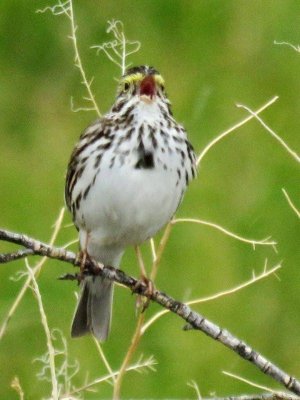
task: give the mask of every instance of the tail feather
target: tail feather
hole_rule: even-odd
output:
[[[98,340],[103,341],[107,339],[109,333],[111,321],[112,300],[113,296],[113,283],[107,279],[99,276],[95,277],[86,277],[83,283],[82,292],[75,314],[72,324],[71,335],[73,337],[81,336],[88,333],[92,333]]]

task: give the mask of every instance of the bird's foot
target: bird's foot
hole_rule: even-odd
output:
[[[139,294],[138,294],[136,302],[136,309],[142,313],[148,308],[150,301],[150,299],[154,292],[154,285],[152,281],[148,278],[146,276],[142,275],[140,279],[137,282],[134,288],[134,291],[139,291],[139,288],[144,287],[146,284],[146,290],[143,291],[143,295]]]
[[[78,282],[80,283],[84,278],[88,270],[86,267],[86,261],[91,259],[90,258],[90,257],[86,250],[80,250],[77,257],[77,262],[78,260],[80,271],[79,269],[78,278]]]

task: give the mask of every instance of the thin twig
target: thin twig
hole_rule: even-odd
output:
[[[191,380],[191,381],[187,383],[187,385],[194,389],[195,392],[197,397],[197,400],[201,400],[202,399],[201,394],[199,388],[197,384],[194,380]]]
[[[242,377],[238,375],[226,371],[222,371],[223,374],[240,381],[245,383],[251,386],[274,394],[275,392],[274,390],[268,387],[261,385],[258,384]]]
[[[271,275],[276,273],[277,270],[281,268],[281,264],[279,264],[267,271],[266,268],[266,263],[264,269],[261,274],[257,276],[253,275],[249,280],[230,289],[222,291],[212,295],[202,298],[200,298],[186,302],[188,306],[207,302],[215,300],[225,296],[227,296],[237,292],[265,278]],[[154,316],[153,316],[143,325],[142,330],[143,335],[148,328],[155,322],[164,315],[171,311],[164,309],[156,313]]]
[[[108,372],[111,376],[112,377],[112,381],[115,382],[116,380],[116,379],[115,375],[114,375],[111,367],[106,357],[98,340],[93,336],[92,336],[94,343],[96,346],[101,359],[103,362]]]
[[[255,248],[256,245],[260,245],[271,246],[276,249],[277,242],[275,241],[269,241],[270,237],[261,240],[249,239],[243,237],[234,233],[219,225],[208,221],[198,219],[190,218],[177,218],[179,219],[175,219],[170,223],[174,224],[182,222],[189,222],[208,226],[212,227],[237,240],[250,244]]]
[[[291,208],[295,213],[298,217],[299,219],[300,217],[300,212],[297,208],[292,201],[290,197],[284,188],[282,188],[282,191],[288,203]]]
[[[15,376],[11,383],[11,388],[15,390],[18,393],[19,397],[20,400],[24,400],[24,392],[22,388],[18,377],[16,376]]]
[[[288,42],[282,41],[283,42],[278,42],[275,40],[274,39],[274,44],[277,45],[284,45],[290,47],[297,52],[299,52],[300,54],[300,45],[294,45]]]
[[[89,82],[86,76],[85,70],[84,70],[78,48],[76,32],[77,31],[77,27],[75,24],[75,20],[72,0],[68,0],[70,1],[70,13],[71,31],[71,35],[70,37],[73,44],[73,47],[75,55],[75,64],[76,66],[79,70],[82,77],[82,83],[86,88],[88,93],[88,97],[87,99],[92,103],[95,110],[98,116],[101,117],[101,113],[97,103],[94,95],[91,89],[91,83],[92,81]]]
[[[149,298],[160,305],[176,314],[187,322],[189,326],[196,330],[200,330],[210,337],[218,341],[235,352],[244,359],[249,361],[264,373],[271,377],[295,394],[300,395],[300,382],[295,378],[283,371],[244,342],[233,335],[225,329],[223,329],[193,310],[187,305],[178,301],[166,294],[156,289],[149,293],[148,286],[139,281],[139,285],[137,280],[121,271],[110,266],[105,266],[87,258],[84,266],[86,273],[94,275],[100,275],[129,288],[135,293]],[[27,236],[3,230],[0,230],[0,240],[12,242],[34,250],[34,254],[45,256],[67,262],[75,266],[81,266],[82,262],[79,256],[72,252],[62,248],[53,247]]]
[[[242,126],[255,117],[254,115],[250,115],[239,122],[222,133],[216,137],[210,142],[209,142],[199,155],[197,159],[197,165],[199,165],[201,161],[208,151],[216,144],[225,137]],[[278,100],[279,96],[275,96],[265,104],[258,109],[255,113],[256,115],[260,113],[266,109]]]
[[[237,108],[242,108],[248,111],[251,115],[253,117],[258,121],[259,121],[262,126],[270,133],[272,137],[274,137],[287,152],[299,163],[300,163],[300,158],[298,154],[290,148],[286,142],[269,127],[258,115],[258,112],[253,111],[248,107],[241,104],[237,104]]]
[[[28,276],[13,303],[2,323],[0,329],[0,340],[2,339],[5,333],[10,320],[13,315],[21,302],[31,282],[31,278],[32,277]],[[62,224],[65,211],[64,206],[60,211],[58,215],[57,219],[54,225],[54,230],[51,237],[50,242],[50,247],[54,244]],[[33,272],[36,277],[40,272],[40,271],[47,259],[45,255],[33,269]],[[4,255],[0,256],[0,263],[11,261],[9,254]],[[21,252],[27,250],[33,254],[34,254],[34,249],[30,249],[22,249],[19,254],[26,254]],[[10,254],[15,254],[14,252]]]
[[[72,0],[68,0],[64,2],[59,1],[59,3],[52,7],[47,6],[43,9],[36,10],[39,13],[43,13],[49,10],[54,16],[61,15],[65,15],[69,19],[71,27],[71,33],[69,37],[72,41],[74,53],[74,65],[79,69],[82,79],[81,83],[84,85],[87,91],[88,96],[84,98],[92,104],[92,108],[82,108],[73,110],[73,100],[71,97],[71,107],[74,112],[82,110],[87,111],[93,110],[97,113],[98,117],[101,117],[101,113],[93,93],[91,87],[93,80],[94,79],[88,80],[82,63],[78,47],[76,32],[78,27],[75,22],[75,19]]]
[[[155,279],[157,274],[159,265],[164,251],[171,233],[172,224],[172,220],[171,222],[169,222],[165,228],[164,232],[155,255],[154,261],[153,261],[151,270],[150,279],[154,282]]]
[[[128,367],[133,355],[135,352],[141,338],[141,328],[143,324],[145,316],[145,314],[144,313],[140,313],[138,319],[134,334],[133,335],[130,346],[129,347],[120,369],[116,380],[114,386],[113,396],[113,400],[118,400],[120,399],[120,395],[121,387],[125,372],[127,371]]]
[[[98,378],[91,382],[86,383],[86,384],[81,387],[73,389],[73,390],[68,393],[61,396],[61,399],[64,399],[69,400],[72,395],[88,390],[94,386],[100,383],[109,381],[112,377],[117,377],[120,371],[116,371],[106,375],[100,378]],[[126,372],[133,371],[141,371],[146,368],[153,370],[155,370],[154,366],[156,363],[155,359],[152,356],[144,361],[140,359],[138,362],[128,367],[127,366]]]
[[[37,300],[41,318],[41,320],[44,330],[46,336],[46,340],[49,358],[49,364],[51,379],[52,387],[52,391],[51,398],[54,400],[58,400],[59,396],[58,386],[58,382],[56,377],[55,364],[55,352],[49,327],[46,314],[44,308],[41,295],[39,289],[35,276],[34,271],[29,265],[27,258],[25,262],[28,273],[31,279],[31,287],[35,295]]]
[[[128,56],[134,53],[139,51],[141,44],[139,41],[135,41],[129,40],[125,37],[123,23],[119,20],[112,20],[108,22],[108,26],[107,33],[111,33],[113,35],[114,39],[110,41],[103,43],[100,45],[95,45],[90,47],[97,50],[97,54],[101,51],[103,51],[110,61],[117,65],[121,70],[122,76],[130,65],[131,64],[127,64],[127,60]]]

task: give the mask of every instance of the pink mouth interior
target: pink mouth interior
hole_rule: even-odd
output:
[[[144,95],[148,96],[152,98],[156,93],[155,82],[153,76],[149,75],[144,78],[140,84],[140,95]]]

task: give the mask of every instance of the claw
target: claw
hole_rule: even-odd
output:
[[[86,250],[80,250],[78,254],[78,255],[77,259],[80,264],[80,268],[78,276],[78,280],[79,282],[83,280],[84,278],[85,272],[87,271],[85,268],[85,264],[88,259],[90,259],[90,257]]]
[[[146,285],[147,287],[145,294],[148,296],[139,295],[137,296],[136,303],[136,309],[141,311],[139,312],[143,313],[148,307],[150,302],[150,298],[152,295],[154,291],[154,285],[152,281],[146,277],[142,275],[140,279],[141,280],[138,280],[134,288],[134,290],[138,290],[139,288],[140,287]]]

